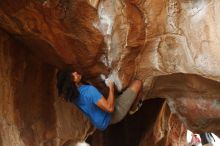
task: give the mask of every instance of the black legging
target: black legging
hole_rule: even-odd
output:
[[[212,134],[213,133],[207,133],[209,132],[200,134],[200,138],[201,138],[202,145],[210,143],[214,140],[215,143],[215,140]],[[213,140],[212,141],[212,139],[213,139]]]

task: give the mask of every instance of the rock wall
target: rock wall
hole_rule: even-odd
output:
[[[165,101],[157,118],[157,119],[151,129],[149,130],[144,134],[143,133],[142,139],[139,145],[142,146],[187,146],[186,141],[186,129],[184,125],[185,124],[182,124],[176,115],[171,113],[169,107]]]
[[[42,61],[23,45],[17,42],[6,33],[4,31],[0,31],[0,64],[1,68],[0,73],[0,81],[1,85],[0,92],[0,132],[0,146],[38,146],[42,145],[49,146],[49,145],[58,146],[67,143],[72,144],[85,138],[88,132],[93,129],[87,119],[72,105],[66,103],[57,97],[55,90],[55,68],[52,66]],[[80,124],[83,123],[83,126]]]
[[[220,56],[220,37],[220,16],[218,12],[220,5],[220,1],[216,0],[103,0],[22,0],[17,3],[11,0],[0,1],[0,27],[3,31],[1,35],[1,80],[2,84],[0,88],[3,102],[1,107],[2,117],[2,127],[6,128],[0,140],[3,144],[16,142],[26,146],[32,143],[37,145],[53,141],[69,144],[74,143],[77,139],[84,139],[89,128],[89,122],[77,111],[71,111],[71,107],[61,101],[56,97],[55,88],[55,76],[56,68],[61,68],[70,63],[89,80],[105,93],[108,91],[101,81],[100,74],[108,76],[114,81],[119,91],[123,89],[135,78],[142,80],[144,84],[142,95],[145,100],[158,97],[165,98],[171,111],[185,126],[195,132],[212,131],[220,136],[220,114],[219,98],[220,90]],[[11,140],[7,141],[3,136],[13,132]],[[18,52],[13,48],[25,48]],[[87,123],[87,126],[78,126],[75,122],[81,125]],[[32,73],[37,80],[32,81]],[[68,130],[76,128],[75,132]],[[33,107],[33,111],[28,110]],[[12,114],[3,114],[8,112]]]

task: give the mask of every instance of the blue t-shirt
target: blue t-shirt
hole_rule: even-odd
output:
[[[85,113],[85,114],[90,120],[97,129],[102,130],[106,129],[110,122],[111,118],[111,114],[102,110],[96,105],[99,100],[101,99],[102,95],[94,86],[90,85],[83,85],[78,88],[80,94],[79,97],[76,98],[74,102],[78,108],[80,108],[81,111]]]

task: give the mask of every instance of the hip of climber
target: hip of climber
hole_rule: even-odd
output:
[[[68,68],[63,70],[58,71],[57,76],[57,87],[59,96],[63,96],[65,100],[74,104],[86,115],[91,122],[97,129],[102,130],[107,129],[108,125],[116,123],[122,120],[128,113],[132,106],[137,106],[139,99],[138,93],[139,93],[142,87],[142,82],[138,80],[134,80],[126,90],[119,96],[115,99],[114,90],[114,83],[109,79],[108,84],[109,91],[107,99],[99,92],[97,88],[92,85],[88,84],[83,81],[82,75],[72,69]],[[136,110],[138,108],[132,108]]]

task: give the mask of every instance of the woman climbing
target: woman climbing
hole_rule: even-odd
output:
[[[118,122],[122,120],[126,115],[131,108],[132,107],[137,107],[131,109],[135,109],[131,113],[135,112],[140,107],[136,104],[139,100],[139,96],[137,96],[140,91],[142,87],[142,82],[139,80],[134,80],[130,85],[119,97],[115,99],[114,92],[114,85],[112,81],[109,81],[108,85],[109,89],[109,93],[107,99],[92,85],[88,84],[82,79],[82,75],[77,72],[72,70],[73,69],[67,69],[58,71],[57,76],[57,84],[58,92],[59,96],[63,96],[66,101],[74,103],[89,119],[94,126],[99,130],[103,130],[107,128],[109,124],[113,124]],[[136,103],[133,105],[131,104]]]

